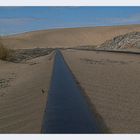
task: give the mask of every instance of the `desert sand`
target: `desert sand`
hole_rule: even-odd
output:
[[[65,50],[63,53],[67,62],[76,78],[84,90],[92,105],[97,116],[104,125],[106,132],[119,133],[140,133],[140,113],[139,109],[140,105],[139,101],[140,97],[139,93],[140,89],[140,62],[139,55],[130,54],[88,51],[74,50]],[[24,62],[17,63],[2,61],[0,59],[0,133],[40,133],[44,111],[46,105],[48,92],[52,71],[54,54],[52,54],[28,60]],[[140,25],[128,25],[126,26],[98,27],[62,29],[56,29],[30,32],[17,35],[6,36],[2,38],[2,40],[5,46],[11,49],[54,48],[66,48],[87,45],[97,45],[102,43],[107,40],[119,35],[135,31],[140,31]]]
[[[119,53],[103,52],[88,51],[72,50],[64,50],[63,53],[65,59],[82,88],[89,100],[92,105],[93,110],[96,114],[98,119],[100,123],[104,124],[103,128],[105,132],[114,133],[140,133],[140,103],[139,101],[140,97],[140,69],[140,55],[128,54]]]
[[[12,48],[18,49],[25,48],[37,48],[37,47],[41,48],[45,47],[52,48],[64,48],[75,47],[83,45],[98,45],[102,43],[107,40],[111,39],[116,36],[119,35],[121,35],[130,32],[136,31],[140,31],[140,25],[127,25],[125,26],[115,26],[97,27],[93,27],[77,28],[57,29],[44,30],[40,31],[35,31],[21,34],[9,36],[4,37],[3,40],[4,43],[7,47]]]
[[[30,60],[29,60],[23,63],[14,63],[10,62],[0,61],[0,133],[40,133],[43,119],[44,112],[46,105],[47,98],[49,85],[51,77],[52,68],[53,60],[53,54],[52,54],[37,58]]]

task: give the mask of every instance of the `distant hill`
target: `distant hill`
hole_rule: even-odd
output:
[[[104,43],[98,46],[98,48],[102,49],[117,50],[122,49],[120,50],[124,49],[128,49],[126,50],[131,49],[140,49],[140,32],[132,32],[130,33],[129,33],[122,35],[117,36],[110,40],[105,41]]]
[[[85,45],[98,45],[106,41],[107,40],[109,40],[116,36],[131,32],[135,32],[140,31],[140,25],[127,25],[125,26],[113,26],[97,27],[93,27],[77,28],[57,29],[46,30],[29,32],[16,35],[9,36],[3,37],[3,41],[4,45],[10,48],[16,48],[14,49],[25,48],[31,48],[42,47],[46,48],[47,47],[49,48],[62,47],[66,48],[71,47]]]

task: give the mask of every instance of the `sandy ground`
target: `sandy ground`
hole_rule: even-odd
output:
[[[140,56],[131,54],[123,54],[104,52],[85,51],[73,50],[66,50],[62,52],[66,61],[70,67],[76,77],[76,78],[84,90],[92,105],[99,117],[100,115],[102,121],[108,129],[109,132],[114,133],[140,133],[140,93]]]
[[[0,133],[40,133],[44,111],[46,104],[48,90],[51,77],[52,68],[53,60],[53,56],[51,53],[50,55],[36,58],[31,60],[26,61],[26,63],[16,63],[0,61]]]
[[[17,35],[9,36],[3,38],[3,42],[7,47],[12,48],[18,49],[25,48],[34,48],[41,47],[39,48],[47,47],[51,48],[66,47],[64,48],[71,47],[76,47],[82,45],[96,45],[100,44],[109,39],[111,39],[116,36],[130,32],[136,31],[140,31],[140,25],[128,25],[124,26],[117,26],[95,27],[77,28],[57,29],[46,30],[29,32],[30,33],[25,33]]]

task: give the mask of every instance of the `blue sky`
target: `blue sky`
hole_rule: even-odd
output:
[[[121,25],[132,24],[140,24],[140,7],[0,7],[0,34],[3,35],[19,33],[31,31],[36,30],[48,29],[57,28],[65,28],[78,27],[99,26]]]

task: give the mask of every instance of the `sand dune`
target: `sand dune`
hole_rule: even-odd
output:
[[[6,46],[10,48],[32,48],[41,47],[39,48],[46,47],[54,47],[52,48],[59,47],[70,47],[82,45],[97,45],[102,43],[107,40],[112,38],[118,35],[124,34],[130,32],[136,31],[140,31],[140,25],[128,25],[126,26],[120,26],[100,27],[96,27],[78,28],[58,29],[47,30],[28,32],[30,33],[25,33],[17,35],[8,36],[3,38],[3,41]]]
[[[139,83],[140,79],[140,62],[139,55],[127,54],[116,53],[102,52],[87,51],[73,50],[62,51],[66,60],[72,71],[81,85],[92,104],[97,114],[97,118],[101,118],[103,124],[108,128],[109,132],[116,133],[140,133],[140,122],[139,124],[140,113],[139,109],[140,105],[139,98],[140,100],[140,87]]]
[[[26,61],[26,63],[15,63],[0,61],[0,133],[40,133],[43,119],[44,111],[45,110],[48,91],[51,76],[53,59],[49,59],[53,57],[49,55],[50,56],[45,56]]]

